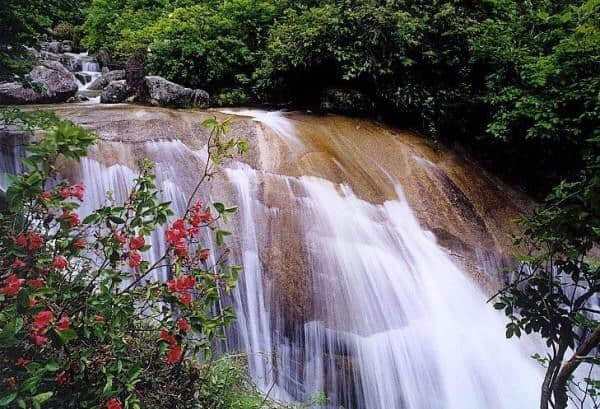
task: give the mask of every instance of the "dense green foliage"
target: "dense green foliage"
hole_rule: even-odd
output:
[[[122,61],[132,52],[147,52],[149,71],[188,86],[203,88],[216,95],[215,102],[223,105],[253,102],[283,103],[316,108],[325,88],[338,87],[359,90],[373,100],[380,115],[437,139],[470,147],[480,158],[537,193],[545,193],[563,177],[573,176],[581,169],[584,144],[598,127],[600,80],[599,1],[492,0],[476,3],[447,0],[424,1],[328,0],[314,1],[206,0],[93,0],[84,27],[84,43],[93,50],[106,49]]]

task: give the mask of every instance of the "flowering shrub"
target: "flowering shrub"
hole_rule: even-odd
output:
[[[217,203],[210,207],[190,199],[188,209],[181,218],[168,222],[173,215],[169,203],[160,202],[151,163],[144,161],[127,200],[122,204],[106,204],[84,218],[77,211],[85,195],[85,185],[58,182],[54,164],[62,158],[80,159],[95,141],[93,135],[67,121],[54,120],[39,140],[28,147],[29,155],[23,161],[27,171],[11,178],[0,217],[0,407],[39,408],[185,408],[204,407],[201,384],[212,374],[206,357],[212,354],[215,340],[235,315],[219,301],[234,285],[239,267],[228,265],[223,239],[229,233],[218,228],[216,223],[236,210]],[[208,145],[209,161],[194,194],[210,176],[211,168],[235,148],[242,153],[246,148],[245,141],[223,138],[229,121],[207,120],[204,125],[211,129]],[[150,233],[165,224],[167,251],[155,261],[146,255]],[[159,269],[169,272],[167,283],[153,281],[149,277]],[[207,233],[216,236],[216,248],[204,248],[201,238]]]

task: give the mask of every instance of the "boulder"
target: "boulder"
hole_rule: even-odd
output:
[[[336,113],[351,116],[366,116],[372,114],[375,110],[375,104],[370,98],[363,93],[359,91],[351,89],[326,89],[323,94],[321,101],[320,107],[322,111]]]
[[[56,41],[52,41],[50,42],[41,42],[40,45],[41,50],[57,54],[62,52],[62,45],[60,42]]]
[[[73,42],[69,40],[63,40],[61,43],[61,50],[63,53],[70,52],[68,53],[73,52],[74,46],[73,47]]]
[[[36,58],[47,60],[57,61],[60,62],[62,56],[59,54],[46,51],[43,50],[39,52],[39,56]]]
[[[159,76],[146,76],[145,81],[148,92],[148,101],[153,105],[165,107],[181,108],[190,107],[207,108],[209,105],[209,95],[206,91],[187,88],[169,81]]]
[[[17,104],[56,103],[63,102],[74,96],[78,90],[78,86],[74,76],[70,73],[66,73],[43,66],[35,66],[29,75],[33,87],[29,88],[18,82],[0,84],[0,105]]]
[[[105,89],[102,92],[100,100],[101,103],[118,103],[122,102],[126,100],[129,94],[128,93],[127,86],[125,80],[120,80],[118,81],[111,81]]]
[[[74,95],[76,96],[70,98],[65,102],[68,103],[79,103],[89,101],[89,98],[86,97],[82,95]]]
[[[59,71],[65,74],[70,74],[70,71],[62,64],[58,61],[50,60],[40,60],[39,63],[43,66],[53,70]]]
[[[108,86],[110,82],[114,81],[125,80],[125,70],[116,70],[114,71],[110,71],[95,80],[87,89],[92,90],[97,90],[95,91],[101,90]]]
[[[75,73],[75,77],[83,84],[86,84],[90,82],[92,78],[92,77],[90,74],[82,72],[79,72]]]
[[[81,59],[79,55],[72,53],[63,53],[65,54],[61,54],[60,61],[63,65],[64,65],[72,72],[82,71],[82,68]]]

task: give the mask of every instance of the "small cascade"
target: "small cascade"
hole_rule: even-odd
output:
[[[100,63],[96,60],[89,56],[87,52],[84,53],[78,54],[78,58],[81,64],[81,71],[76,72],[75,76],[78,82],[79,88],[79,94],[89,98],[89,102],[94,103],[100,103],[100,98],[97,92],[89,91],[88,88],[92,83],[102,75]]]

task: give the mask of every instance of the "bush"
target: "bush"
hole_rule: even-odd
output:
[[[108,203],[81,220],[77,210],[85,193],[85,186],[56,180],[54,164],[63,159],[79,160],[95,141],[95,137],[80,127],[47,115],[32,116],[11,111],[5,116],[4,123],[44,126],[46,130],[40,140],[28,146],[29,154],[23,161],[27,172],[12,177],[6,195],[6,205],[0,217],[0,407],[105,408],[110,409],[152,407],[199,408],[217,399],[209,389],[216,370],[204,358],[212,356],[214,340],[222,336],[222,330],[234,317],[230,308],[219,308],[219,301],[234,285],[239,267],[229,265],[223,239],[228,234],[214,224],[236,210],[217,203],[211,209],[198,203],[191,205],[180,219],[167,223],[172,214],[169,203],[159,203],[151,163],[144,161],[127,200],[122,204]],[[204,124],[212,129],[208,145],[209,163],[217,163],[235,147],[243,153],[246,144],[241,140],[223,140],[222,136],[228,124],[210,120]],[[144,254],[150,247],[146,238],[158,227],[166,224],[167,251],[157,260],[148,260]],[[149,276],[159,268],[169,270],[170,280],[166,283],[152,281]],[[200,237],[203,232],[214,232],[216,248],[205,248]],[[207,172],[195,190],[209,177]]]

